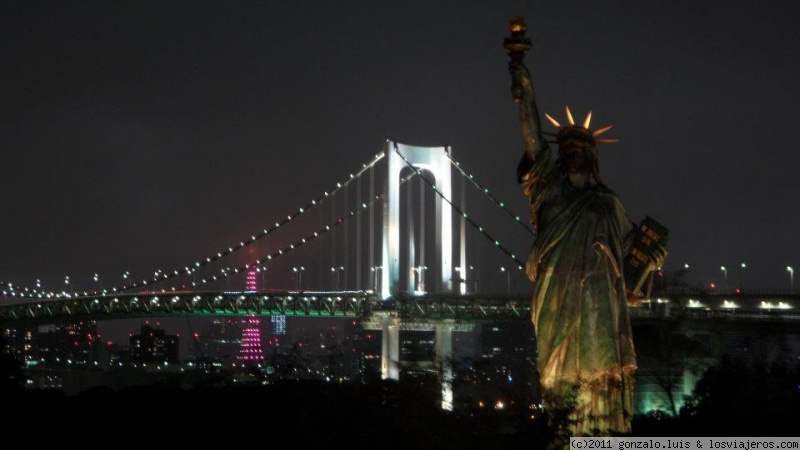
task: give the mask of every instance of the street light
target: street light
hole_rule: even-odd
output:
[[[344,271],[344,267],[342,266],[337,267],[331,267],[332,277],[335,275],[336,280],[335,289],[340,289],[340,271]]]
[[[793,269],[791,266],[787,266],[786,269],[789,273],[790,277],[790,293],[793,293]]]
[[[510,272],[511,271],[507,271],[505,267],[501,267],[500,269],[502,273],[503,272],[506,273],[507,279],[507,293],[510,293],[511,289]]]
[[[99,291],[97,292],[102,291],[102,284],[100,281],[98,272],[93,275],[93,280],[95,284],[96,282],[97,287],[96,290]]]
[[[724,275],[724,282],[726,293],[728,289],[727,268],[725,266],[721,266],[720,268]]]
[[[258,267],[257,266],[256,271],[258,274],[259,278],[259,282],[258,286],[263,289],[265,285],[264,282],[265,276],[267,271],[266,267]]]
[[[298,274],[298,278],[297,289],[302,289],[302,274],[305,270],[304,266],[301,266],[297,267],[293,267],[292,271]]]
[[[474,278],[473,285],[474,291],[472,292],[477,293],[478,291],[478,284],[477,275],[474,274],[474,267],[470,265],[468,268],[469,273],[470,272],[473,272],[473,280]]]
[[[745,262],[742,262],[741,265],[742,270],[741,281],[741,287],[744,288],[745,282],[745,275],[744,277],[746,265]]]

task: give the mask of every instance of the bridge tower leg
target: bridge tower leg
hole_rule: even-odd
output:
[[[400,344],[399,340],[400,320],[398,317],[387,315],[381,316],[382,338],[381,379],[399,380],[399,350]]]
[[[450,147],[422,147],[406,145],[387,140],[384,145],[384,151],[388,162],[383,228],[382,264],[384,269],[381,273],[381,297],[386,299],[400,292],[413,292],[412,280],[404,287],[399,286],[400,269],[400,172],[410,164],[413,168],[427,170],[434,175],[436,188],[441,194],[436,203],[436,251],[441,259],[441,279],[436,281],[435,292],[441,292],[451,287],[451,280],[453,276],[452,258],[453,248],[452,212],[445,199],[450,199],[452,191],[452,177],[449,157]]]
[[[436,323],[435,334],[435,340],[436,366],[439,370],[441,378],[442,392],[442,409],[452,411],[453,407],[453,391],[452,387],[453,375],[451,359],[452,355],[452,339],[453,325],[452,321],[444,321]]]

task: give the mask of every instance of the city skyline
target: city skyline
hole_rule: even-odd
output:
[[[0,196],[7,213],[2,226],[1,280],[33,287],[39,278],[50,290],[61,290],[65,276],[89,289],[95,273],[104,284],[119,285],[128,271],[141,279],[160,269],[175,269],[234,245],[293,212],[370,161],[387,139],[414,145],[451,146],[454,158],[522,218],[527,207],[514,173],[522,148],[516,109],[510,96],[506,54],[502,47],[510,16],[524,16],[533,47],[526,57],[543,111],[563,120],[565,105],[581,118],[591,109],[597,126],[614,125],[608,135],[621,141],[601,149],[600,165],[604,181],[619,194],[632,220],[653,216],[670,228],[670,254],[664,269],[675,272],[689,264],[689,279],[700,284],[744,281],[748,289],[789,289],[794,273],[786,268],[800,265],[794,230],[799,215],[790,195],[800,191],[800,180],[793,172],[798,156],[775,130],[791,130],[798,117],[798,65],[792,51],[799,41],[793,22],[800,14],[799,5],[781,0],[768,9],[744,2],[715,5],[543,4],[505,1],[422,3],[380,6],[358,1],[356,7],[199,2],[185,8],[122,2],[113,5],[9,4],[0,6],[1,47],[12,63],[1,76],[6,188]],[[512,248],[523,260],[532,239],[522,235]],[[503,275],[495,263],[493,284],[502,290]],[[525,291],[524,279],[514,278],[514,290]]]

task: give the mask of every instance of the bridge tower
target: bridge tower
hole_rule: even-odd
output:
[[[434,284],[435,293],[452,290],[453,263],[453,224],[451,207],[446,201],[452,197],[452,178],[448,147],[427,147],[413,146],[387,140],[384,145],[384,153],[388,161],[387,180],[385,184],[383,229],[381,295],[384,300],[400,292],[413,292],[413,281],[410,276],[405,287],[400,285],[400,175],[403,169],[410,166],[416,170],[428,170],[434,177],[434,186],[440,194],[435,203],[435,248],[440,264],[440,277]],[[435,327],[436,361],[442,376],[442,407],[447,410],[452,409],[452,369],[448,363],[452,352],[452,341],[453,323],[440,323]],[[382,378],[399,379],[399,336],[401,325],[398,317],[382,316]],[[463,268],[466,259],[463,230],[459,258]]]
[[[435,292],[442,292],[451,288],[453,248],[452,211],[445,199],[451,198],[452,188],[452,178],[449,157],[451,147],[427,147],[413,146],[387,140],[384,145],[384,153],[388,161],[387,180],[385,184],[382,255],[381,296],[386,299],[399,292],[413,292],[413,280],[409,280],[406,286],[400,286],[400,174],[403,169],[410,166],[418,170],[426,170],[433,174],[436,188],[442,196],[436,200],[435,209],[436,252],[440,259],[440,279],[435,281],[434,288]],[[462,246],[460,259],[465,260],[464,250]]]

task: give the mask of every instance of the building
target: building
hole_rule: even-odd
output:
[[[179,337],[176,335],[167,335],[164,329],[153,328],[148,320],[142,324],[140,334],[130,336],[130,345],[125,356],[121,357],[121,363],[126,366],[145,367],[148,365],[158,365],[179,364],[180,360],[179,355]]]

